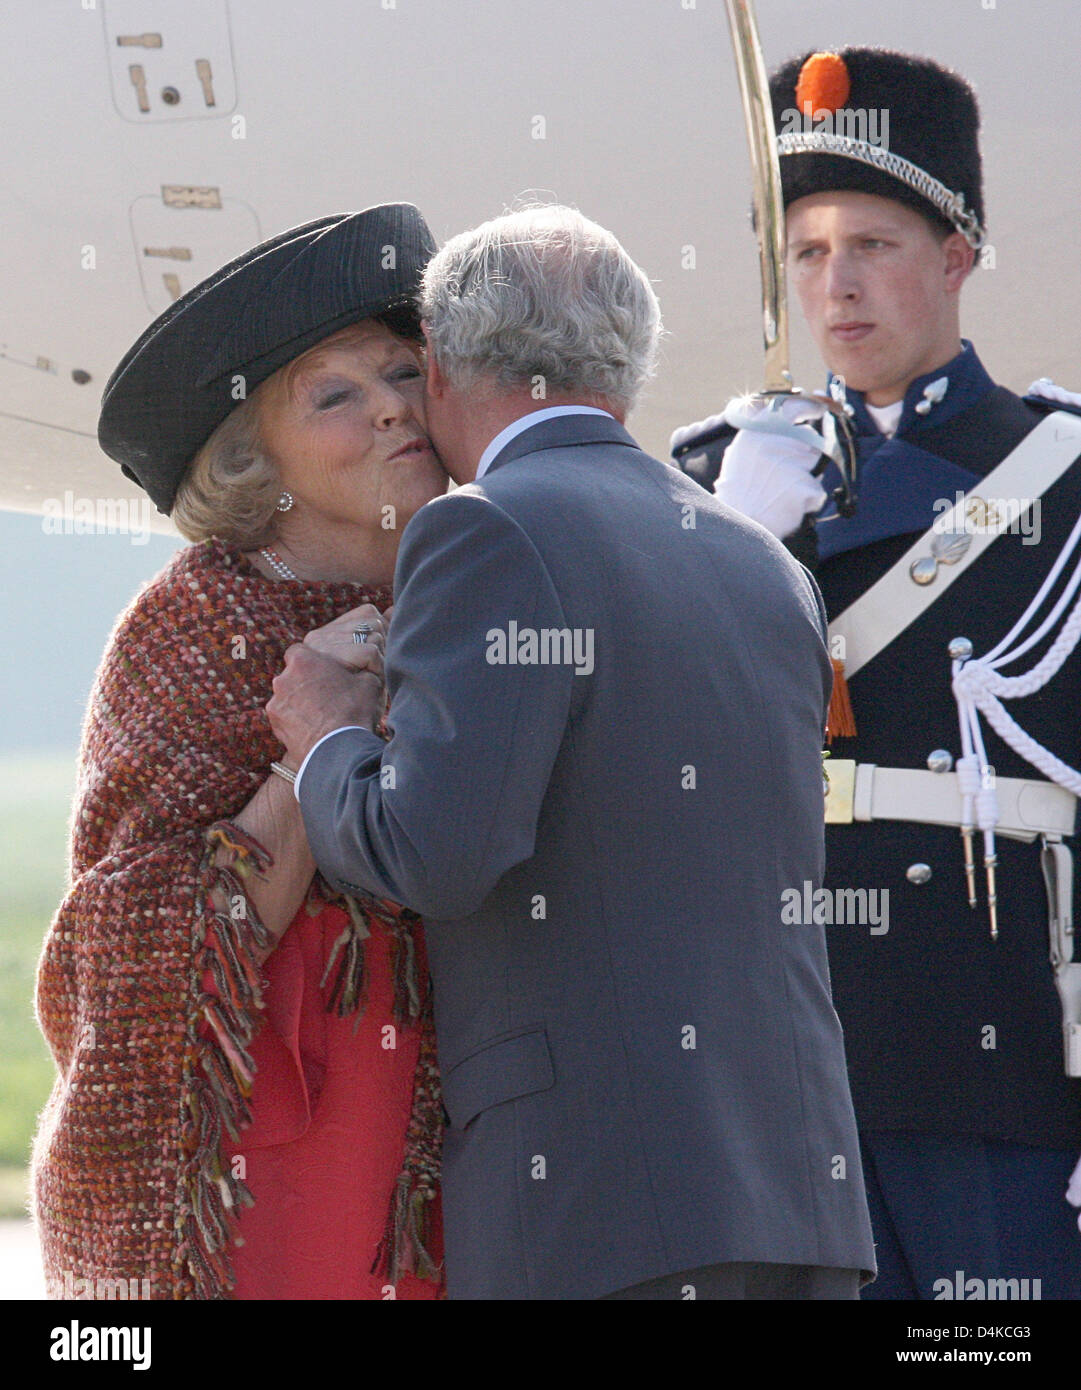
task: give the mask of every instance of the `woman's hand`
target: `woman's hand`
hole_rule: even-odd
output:
[[[328,657],[353,670],[371,669],[371,664],[363,654],[365,646],[377,648],[381,659],[385,651],[386,633],[393,608],[388,608],[383,616],[374,605],[364,604],[340,616],[329,623],[308,633],[304,639],[304,645],[321,654]],[[359,629],[364,637],[363,643],[353,636]],[[370,630],[363,634],[364,627]]]

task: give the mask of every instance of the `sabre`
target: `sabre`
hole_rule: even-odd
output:
[[[857,458],[854,434],[842,401],[811,394],[795,386],[789,368],[789,342],[785,261],[785,216],[773,111],[752,0],[725,0],[738,77],[751,162],[754,216],[758,240],[762,294],[764,352],[764,387],[754,399],[768,401],[772,409],[779,409],[784,399],[797,396],[827,409],[823,422],[828,454],[838,466],[843,484],[834,491],[833,499],[841,516],[850,516],[855,512]],[[825,457],[813,472],[820,473],[826,467]]]

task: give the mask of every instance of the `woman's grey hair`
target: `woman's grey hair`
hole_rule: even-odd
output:
[[[278,469],[262,447],[259,430],[258,391],[239,404],[218,426],[193,459],[180,484],[170,516],[180,533],[195,543],[216,536],[246,551],[270,544],[276,533],[276,508],[282,492]]]
[[[419,297],[420,316],[428,322],[430,350],[456,390],[470,390],[486,379],[504,390],[542,379],[545,391],[604,397],[630,411],[644,382],[655,372],[661,325],[659,305],[649,280],[611,233],[566,205],[527,207],[487,222],[450,240],[427,265]]]

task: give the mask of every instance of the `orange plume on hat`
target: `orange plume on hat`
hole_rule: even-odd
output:
[[[804,63],[800,71],[795,94],[797,107],[802,113],[809,105],[812,114],[822,111],[832,113],[844,105],[851,91],[851,81],[846,63],[839,54],[828,52],[818,52],[811,55]]]

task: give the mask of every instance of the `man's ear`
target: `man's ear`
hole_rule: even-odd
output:
[[[975,262],[976,252],[960,232],[955,232],[942,243],[944,258],[945,287],[948,293],[957,293],[972,270]]]

